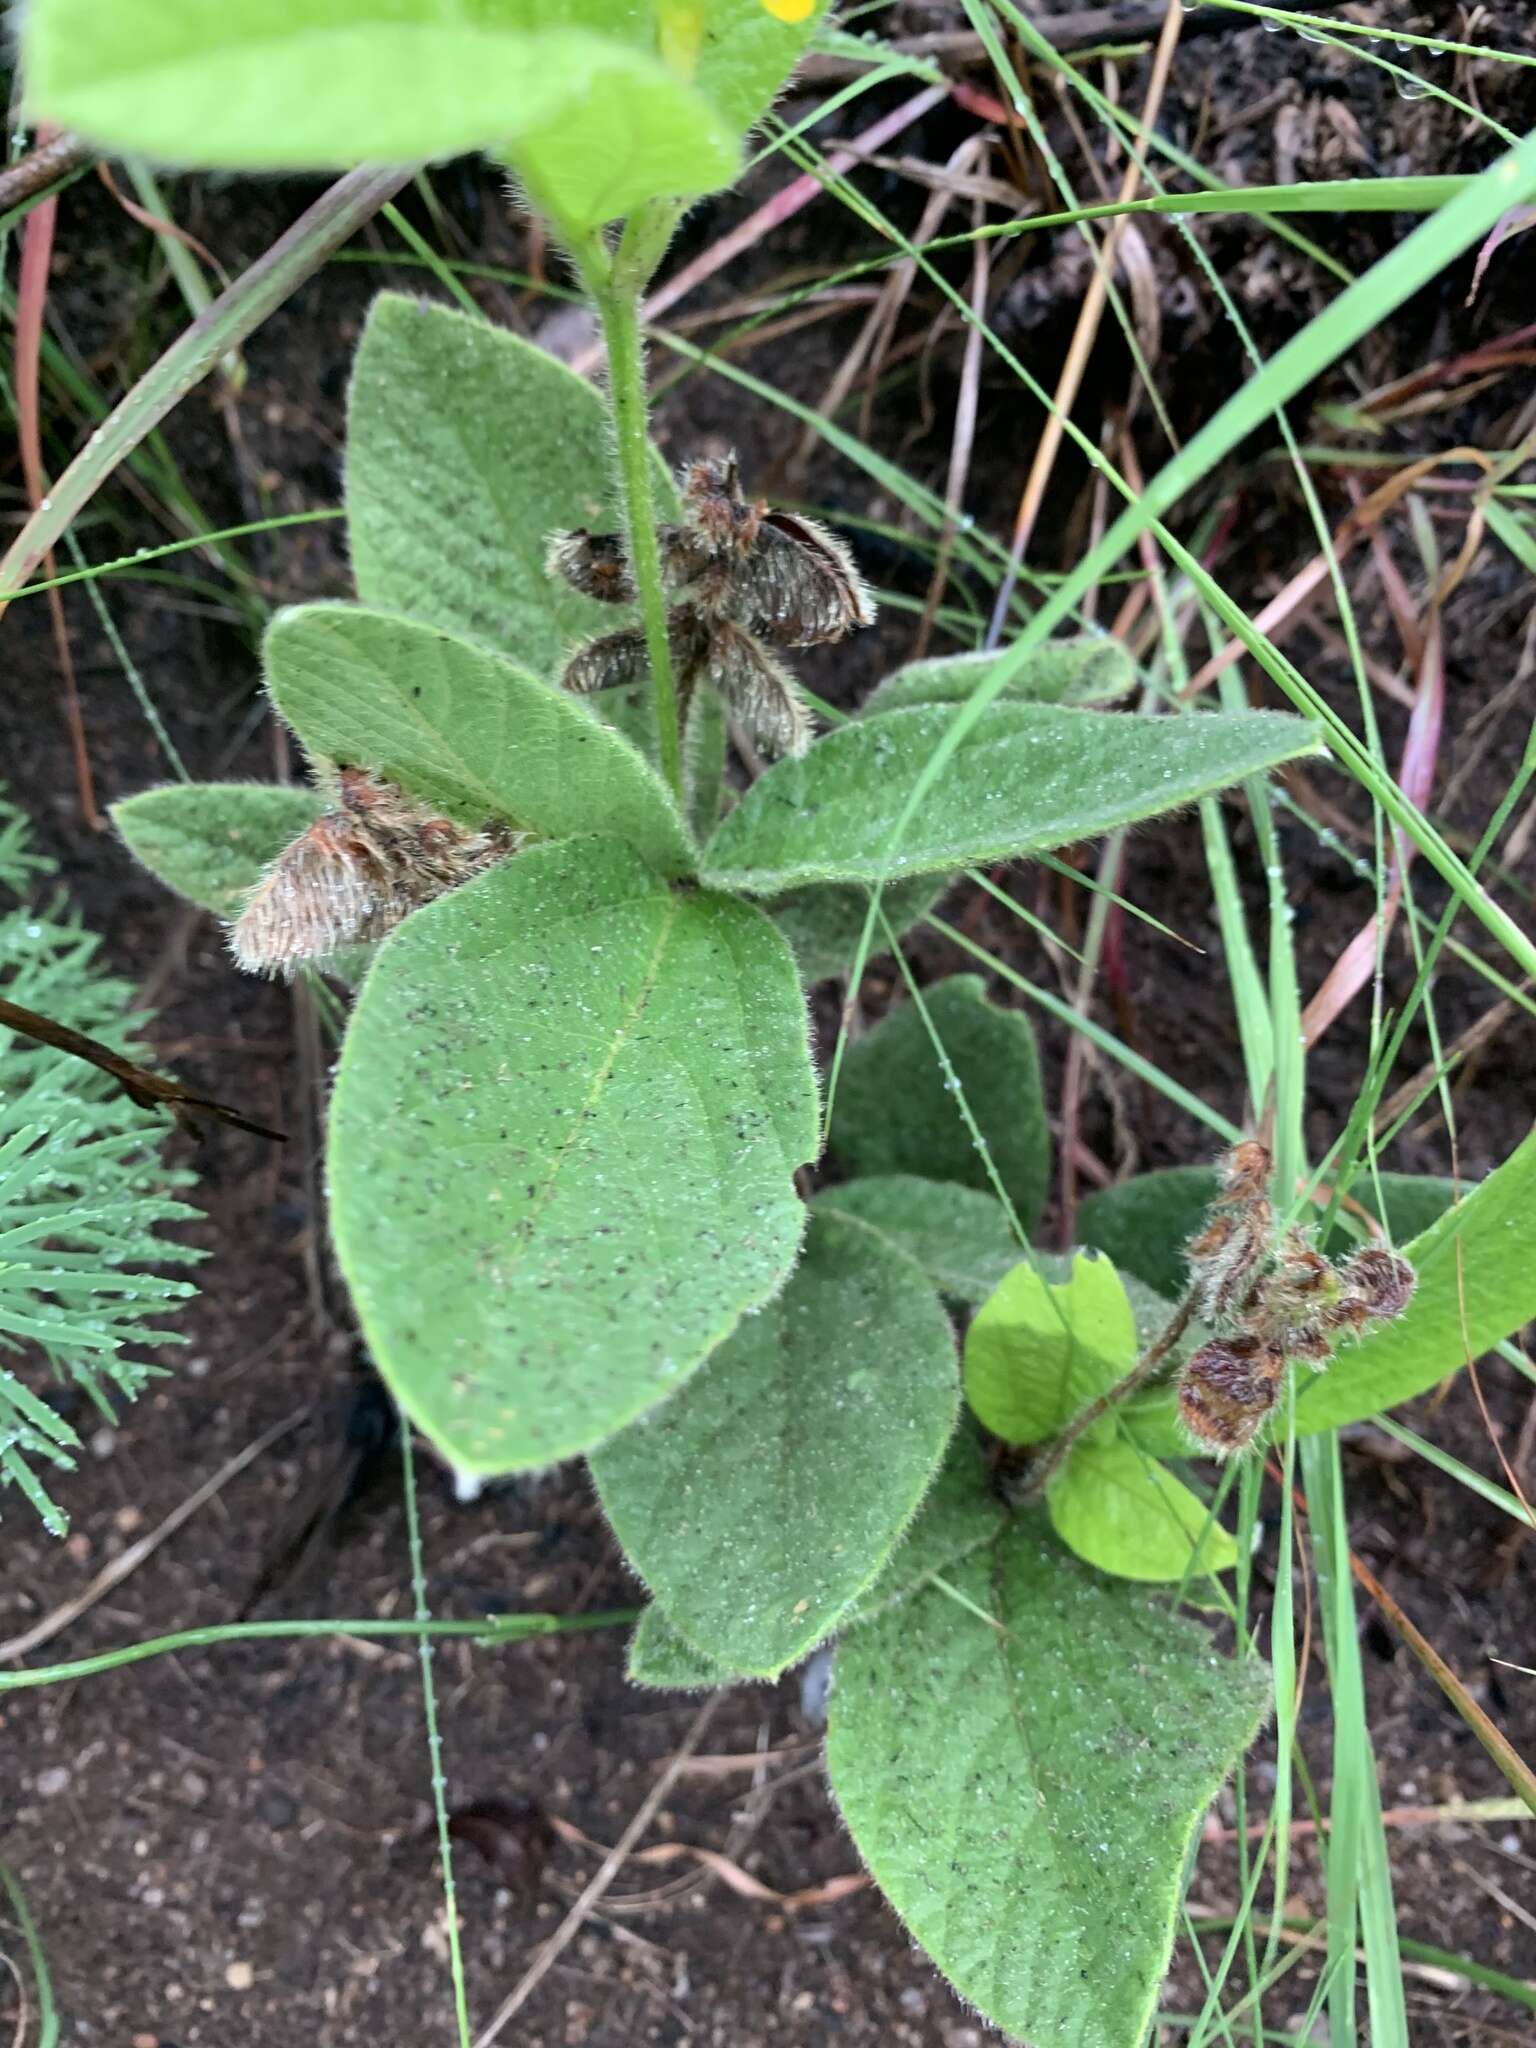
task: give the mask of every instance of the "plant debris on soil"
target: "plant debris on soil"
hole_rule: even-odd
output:
[[[316,1150],[326,1059],[306,996],[237,975],[212,920],[175,902],[79,814],[45,606],[24,601],[9,615],[7,778],[107,953],[155,1010],[154,1047],[185,1083],[295,1137],[286,1149],[224,1127],[168,1143],[199,1175],[201,1282],[164,1378],[112,1427],[80,1414],[88,1454],[55,1488],[74,1529],[55,1544],[7,1494],[0,1638],[29,1632],[266,1430],[291,1425],[136,1568],[26,1660],[35,1664],[238,1617],[408,1617],[412,1602],[397,1442],[374,1395],[325,1253]],[[206,1647],[0,1701],[0,1858],[25,1888],[68,2041],[165,2048],[449,2039],[446,1927],[416,1646],[344,1635]],[[990,2032],[949,1993],[873,1890],[835,1884],[859,1868],[819,1773],[817,1724],[795,1676],[726,1698],[642,1841],[674,1856],[628,1863],[503,2036],[526,2047],[650,2043],[980,2044]],[[699,1703],[626,1685],[621,1628],[487,1649],[440,1641],[433,1656],[471,2012],[483,2023],[519,1980],[677,1749]],[[1443,104],[1402,100],[1369,65],[1222,17],[1180,49],[1164,109],[1166,131],[1234,182],[1481,168],[1488,141]],[[339,503],[344,376],[373,291],[435,288],[379,225],[255,334],[232,408],[211,379],[171,416],[164,439],[208,526]],[[1346,1440],[1352,1544],[1524,1755],[1536,1753],[1536,1681],[1509,1665],[1529,1662],[1533,1551],[1493,1507],[1369,1428]],[[574,1616],[639,1604],[580,1467],[504,1485],[460,1506],[447,1473],[417,1461],[430,1604],[442,1619],[522,1609]],[[1128,919],[1110,990],[1121,1035],[1232,1118],[1243,1115],[1243,1072],[1197,829],[1174,818],[1135,835],[1121,888],[1204,954]],[[1469,307],[1470,258],[1413,301],[1294,409],[1299,438],[1380,453],[1497,445],[1531,415],[1528,367],[1362,438],[1323,409],[1519,329],[1531,315],[1520,243],[1498,255]],[[287,759],[262,703],[248,621],[195,553],[199,590],[115,577],[97,587],[193,775],[270,778]],[[1452,839],[1479,831],[1520,756],[1531,698],[1530,581],[1487,542],[1444,611],[1448,724],[1433,803]],[[931,562],[854,524],[899,530],[899,508],[787,418],[655,350],[666,452],[738,450],[750,488],[842,518],[871,580],[923,600]],[[1536,1979],[1529,1826],[1415,1818],[1388,1826],[1402,1934],[1518,1978]],[[68,349],[112,393],[126,387],[184,319],[141,235],[89,178],[62,197],[49,315]],[[1369,1718],[1388,1815],[1508,1795],[1488,1756],[1383,1619],[1361,1599]],[[866,432],[880,450],[942,493],[965,334],[921,285],[901,320]],[[1160,324],[1155,377],[1176,432],[1189,433],[1244,376],[1244,362],[1169,222],[1142,224]],[[1229,501],[1231,539],[1215,569],[1254,611],[1317,551],[1293,478],[1256,440],[1207,489]],[[992,320],[1048,386],[1057,375],[1088,273],[1072,233],[1024,239],[994,265]],[[88,601],[65,600],[102,804],[167,777],[167,766]],[[1536,1046],[1519,1018],[1473,1052],[1454,1079],[1459,1173],[1488,1173],[1536,1116]],[[1236,215],[1197,228],[1269,354],[1333,289],[1301,254]],[[1279,813],[1305,991],[1311,993],[1375,903],[1338,850]],[[1166,1099],[1115,1073],[1091,1077],[1080,1135],[1115,1173],[1206,1159],[1210,1148]],[[868,232],[825,197],[688,299],[691,316],[869,253]],[[262,252],[311,188],[295,182],[176,180],[175,216],[234,272]],[[965,510],[1006,536],[1040,419],[1000,366],[986,365]],[[1444,1966],[1408,1961],[1405,1987],[1415,2043],[1525,2040],[1531,2016]],[[534,256],[491,168],[466,161],[433,174],[462,255],[526,270]],[[263,535],[247,553],[266,603],[349,593],[339,525]],[[1368,991],[1332,1026],[1311,1061],[1307,1138],[1320,1153],[1349,1113],[1370,1051]],[[909,231],[928,196],[902,164],[944,164],[978,118],[944,100],[862,176]],[[868,303],[746,352],[751,370],[818,406]],[[877,631],[805,659],[810,686],[848,704],[910,651],[916,616],[887,606]],[[1405,1418],[1466,1464],[1497,1474],[1475,1388],[1464,1372]],[[1059,462],[1029,559],[1056,570],[1084,544],[1092,498],[1081,463]],[[490,316],[576,356],[588,340],[582,314],[491,283],[471,287]],[[958,892],[947,914],[1027,976],[1055,979],[1040,943],[978,892]],[[81,532],[92,560],[166,537],[122,475]],[[1359,710],[1329,609],[1319,605],[1287,650],[1346,716]],[[670,262],[684,264],[785,181],[779,160],[692,217]],[[1076,411],[1090,435],[1125,401],[1131,358],[1107,325]],[[1467,75],[1485,111],[1519,131],[1536,123],[1536,73],[1488,64]],[[1312,237],[1358,272],[1403,233],[1398,219],[1310,219]],[[1314,767],[1308,785],[1349,854],[1371,861],[1370,818],[1354,785]],[[1400,665],[1388,594],[1365,550],[1348,567],[1371,658]],[[1508,1453],[1529,1440],[1530,1385],[1492,1359],[1479,1386]],[[1447,958],[1435,994],[1447,1041],[1491,1007],[1488,984]],[[1314,1639],[1299,1738],[1326,1801],[1331,1713]],[[1190,1900],[1197,1917],[1238,1908],[1231,1838],[1206,1844]],[[1404,1171],[1450,1172],[1445,1128],[1430,1101],[1390,1156]],[[1011,878],[1071,940],[1084,899],[1042,868]],[[1296,1837],[1287,1914],[1324,1913],[1316,1840]],[[1304,2016],[1322,1960],[1304,1953],[1265,2012]],[[975,964],[929,930],[909,950],[924,980]],[[1530,12],[1510,3],[1477,10],[1490,43],[1528,43]],[[844,109],[836,132],[851,135],[914,88],[909,78]],[[1205,1988],[1182,1943],[1164,2006],[1197,2012]],[[957,30],[950,8],[893,8],[891,34]],[[1263,880],[1240,809],[1228,807],[1251,905],[1262,915]],[[1037,1016],[1049,1099],[1058,1101],[1066,1035]],[[1387,950],[1383,1008],[1402,1002],[1414,971],[1400,938]],[[87,429],[62,411],[44,422],[54,469]],[[1272,1750],[1251,1756],[1249,1820],[1267,1812]],[[1316,471],[1331,523],[1349,510],[1344,466]],[[1040,177],[1013,139],[991,152],[995,178]],[[900,994],[888,962],[860,992],[866,1019]],[[1400,756],[1407,708],[1379,699],[1387,758]],[[0,1971],[0,2031],[36,2016]],[[1454,496],[1433,500],[1447,557],[1463,537]],[[1146,470],[1167,453],[1145,405],[1135,427]],[[1146,56],[1117,58],[1124,102],[1139,105]],[[1411,1031],[1397,1080],[1432,1056],[1422,1024]],[[1512,875],[1528,906],[1536,875],[1527,834]],[[0,1911],[0,1948],[26,1977],[24,1948]],[[1421,905],[1439,911],[1440,883],[1416,873]],[[1229,1790],[1211,1830],[1235,1825]]]

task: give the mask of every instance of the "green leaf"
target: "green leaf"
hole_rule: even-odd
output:
[[[1123,1438],[1089,1439],[1079,1441],[1048,1495],[1049,1516],[1058,1535],[1080,1558],[1117,1577],[1146,1582],[1174,1582],[1231,1568],[1238,1558],[1232,1536],[1210,1517],[1204,1503],[1166,1469]]]
[[[1136,686],[1136,668],[1123,644],[1105,635],[1084,636],[1048,641],[1035,650],[1001,692],[1003,700],[1085,706],[1105,704],[1125,696]],[[877,687],[861,709],[865,715],[921,705],[963,703],[1004,657],[1004,651],[960,654],[917,661],[895,671]]]
[[[246,894],[274,858],[321,814],[324,806],[314,790],[294,786],[227,783],[167,785],[122,800],[110,807],[113,821],[132,854],[172,890],[224,918],[237,916]]]
[[[673,1399],[602,1448],[590,1461],[602,1502],[631,1562],[663,1605],[670,1624],[710,1658],[745,1672],[773,1676],[817,1643],[888,1558],[934,1475],[955,1422],[957,1395],[953,1338],[946,1314],[917,1267],[876,1232],[849,1218],[819,1213],[811,1220],[803,1256],[782,1296],[745,1322]]]
[[[829,1144],[854,1174],[866,1176],[912,1173],[987,1190],[992,1184],[960,1108],[961,1092],[988,1147],[993,1163],[1027,1233],[1040,1218],[1050,1179],[1051,1145],[1031,1024],[1023,1014],[990,1004],[979,975],[950,976],[924,992],[928,1023],[914,1001],[899,1006],[847,1050],[835,1099]],[[944,1049],[947,1066],[941,1061],[928,1025]]]
[[[931,1180],[912,1174],[890,1174],[858,1179],[825,1190],[817,1195],[814,1206],[854,1216],[880,1230],[921,1266],[934,1286],[946,1297],[973,1305],[986,1300],[1020,1260],[1021,1250],[1002,1205],[994,1196],[954,1182]]]
[[[1362,1419],[1420,1394],[1536,1317],[1536,1141],[1534,1130],[1505,1162],[1403,1250],[1419,1274],[1418,1289],[1403,1315],[1340,1351],[1326,1374],[1304,1380],[1297,1390],[1296,1427],[1303,1435]]]
[[[714,885],[770,896],[808,881],[884,881],[1047,851],[1177,807],[1297,756],[1318,751],[1314,728],[1289,714],[1254,711],[1137,717],[1002,701],[988,706],[947,761],[916,818],[895,846],[891,841],[920,776],[959,711],[947,705],[919,707],[858,720],[820,738],[802,758],[782,760],[758,780],[717,830],[706,851],[706,869]]]
[[[1218,1656],[1204,1630],[1129,1585],[1108,1580],[1067,1556],[1030,1516],[944,1577],[964,1603],[937,1585],[842,1639],[835,1661],[827,1755],[833,1789],[856,1844],[882,1890],[937,1965],[991,2022],[1036,2048],[1137,2048],[1146,2036],[1167,1962],[1187,1854],[1206,1806],[1258,1727],[1268,1693],[1262,1664]]]
[[[1079,1252],[1064,1284],[1051,1284],[1027,1264],[1018,1264],[971,1321],[965,1342],[963,1377],[967,1401],[984,1426],[1011,1443],[1025,1445],[1045,1441],[1130,1370],[1136,1361],[1138,1334],[1133,1310],[1113,1265],[1107,1258]],[[1097,1434],[1113,1433],[1113,1418],[1106,1416],[1094,1427]]]
[[[555,838],[599,831],[632,845],[661,874],[680,877],[694,865],[686,829],[661,781],[628,743],[590,718],[574,700],[484,648],[427,624],[346,605],[316,604],[281,612],[267,632],[265,652],[270,695],[311,754],[377,771],[467,825],[498,816],[541,836]]]
[[[1201,1227],[1216,1192],[1216,1175],[1210,1168],[1190,1167],[1154,1171],[1086,1197],[1079,1209],[1079,1234],[1083,1242],[1109,1253],[1122,1273],[1134,1274],[1172,1302],[1181,1297],[1189,1282],[1184,1246]],[[1375,1181],[1362,1173],[1350,1187],[1349,1197],[1385,1226],[1393,1242],[1401,1244],[1427,1228],[1454,1200],[1455,1184],[1449,1180],[1384,1172],[1379,1176],[1380,1200]],[[1339,1227],[1330,1234],[1327,1248],[1332,1255],[1347,1250],[1357,1237]]]
[[[841,1614],[841,1628],[879,1616],[917,1592],[932,1578],[995,1537],[1006,1518],[1003,1504],[989,1487],[979,1433],[969,1417],[963,1416],[933,1483],[915,1518],[876,1578]]]
[[[672,1626],[660,1606],[653,1602],[645,1608],[630,1637],[626,1661],[626,1676],[635,1686],[680,1691],[704,1691],[749,1681],[752,1675],[739,1672],[727,1664],[708,1658]]]
[[[547,539],[561,529],[613,530],[623,523],[612,489],[611,426],[599,391],[538,347],[461,312],[388,292],[374,300],[355,358],[349,397],[345,493],[349,544],[359,598],[367,605],[406,614],[484,642],[523,667],[552,679],[575,643],[624,621],[612,608],[582,597],[544,569]],[[661,517],[676,516],[676,492],[658,455],[651,481]]]
[[[812,884],[789,891],[764,905],[789,942],[806,985],[851,973],[868,912],[869,892],[859,886]],[[954,876],[921,876],[893,885],[882,894],[881,910],[897,939],[925,916],[950,886]],[[884,956],[889,950],[882,927],[877,923],[866,965]]]
[[[668,889],[633,852],[612,841],[574,840],[528,850],[418,912],[384,943],[364,984],[343,1049],[331,1112],[330,1173],[335,1241],[372,1355],[399,1403],[458,1467],[486,1474],[539,1466],[590,1447],[678,1387],[748,1310],[766,1301],[789,1274],[804,1220],[790,1177],[817,1149],[817,1108],[802,999],[787,948],[760,912],[704,892]]]

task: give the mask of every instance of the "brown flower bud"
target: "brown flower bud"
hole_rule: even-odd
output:
[[[1209,1342],[1185,1362],[1178,1383],[1179,1418],[1197,1448],[1217,1457],[1242,1452],[1252,1441],[1277,1406],[1285,1360],[1275,1347],[1258,1338],[1246,1336]]]
[[[1358,1304],[1370,1319],[1389,1320],[1401,1314],[1413,1296],[1417,1282],[1416,1270],[1406,1259],[1384,1247],[1370,1246],[1354,1253],[1346,1263],[1340,1276],[1345,1300]]]
[[[1243,1140],[1226,1155],[1219,1168],[1220,1201],[1226,1204],[1244,1204],[1265,1194],[1272,1166],[1272,1154],[1259,1140]]]
[[[414,909],[468,880],[516,849],[523,839],[499,821],[470,832],[409,798],[396,786],[354,768],[342,768],[338,780],[338,804],[289,844],[251,891],[230,935],[231,948],[240,967],[255,973],[288,974],[304,961],[328,957],[344,945],[376,941],[393,929]]]
[[[554,533],[547,544],[546,569],[550,577],[562,579],[582,594],[602,603],[631,603],[636,595],[623,536],[616,534],[594,534],[584,529]]]

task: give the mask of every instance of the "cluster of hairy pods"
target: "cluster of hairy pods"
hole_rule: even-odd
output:
[[[690,462],[680,474],[683,519],[658,529],[661,570],[669,601],[667,628],[671,658],[684,706],[699,683],[711,685],[764,749],[783,756],[803,753],[811,735],[811,720],[795,679],[772,650],[832,642],[874,621],[875,607],[846,546],[817,522],[744,497],[734,456]],[[579,530],[553,535],[546,560],[550,573],[599,603],[632,603],[637,596],[623,536]],[[563,687],[582,694],[634,684],[650,672],[644,631],[633,626],[592,639],[574,651],[562,676]]]
[[[229,936],[237,964],[251,973],[288,974],[305,962],[329,957],[344,946],[381,940],[417,908],[465,882],[519,847],[523,837],[497,821],[470,831],[407,796],[399,787],[357,768],[342,767],[335,776],[334,806],[290,842],[252,889]]]
[[[1273,1211],[1266,1192],[1272,1158],[1262,1143],[1242,1142],[1222,1161],[1218,1194],[1203,1231],[1187,1247],[1197,1315],[1221,1333],[1190,1356],[1179,1375],[1178,1396],[1181,1421],[1199,1449],[1225,1457],[1251,1444],[1278,1405],[1286,1366],[1295,1360],[1322,1370],[1340,1339],[1401,1314],[1412,1295],[1417,1278],[1410,1263],[1385,1247],[1367,1246],[1336,1265],[1315,1248],[1303,1231],[1293,1226],[1276,1237]]]

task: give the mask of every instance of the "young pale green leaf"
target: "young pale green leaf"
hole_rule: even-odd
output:
[[[603,0],[481,0],[468,10],[457,0],[135,0],[131,7],[102,6],[98,0],[35,0],[23,23],[29,106],[38,114],[110,144],[173,162],[257,169],[326,167],[438,157],[482,147],[527,154],[544,190],[568,223],[582,228],[617,217],[651,196],[699,194],[729,182],[738,167],[740,133],[713,101],[662,60],[653,14]]]
[[[1049,641],[1037,648],[1003,690],[1002,700],[1084,706],[1107,704],[1127,695],[1136,686],[1136,668],[1123,644],[1105,635],[1087,635]],[[879,685],[861,709],[866,715],[915,706],[964,702],[1004,656],[1000,653],[970,653],[920,660],[895,671]]]
[[[1079,1442],[1048,1494],[1049,1519],[1064,1543],[1085,1561],[1116,1577],[1147,1582],[1173,1582],[1228,1569],[1237,1563],[1236,1545],[1228,1532],[1209,1515],[1204,1503],[1166,1469],[1124,1438],[1091,1436]]]
[[[915,1001],[902,1004],[847,1050],[837,1091],[829,1140],[831,1150],[860,1177],[910,1173],[987,1190],[993,1185],[959,1104],[964,1099],[1026,1232],[1032,1231],[1042,1212],[1051,1171],[1051,1143],[1031,1025],[1025,1015],[989,1003],[980,976],[960,974],[932,986],[924,993],[927,1023]]]
[[[718,829],[705,852],[708,878],[718,886],[769,896],[810,881],[885,881],[1048,851],[1178,807],[1319,747],[1313,727],[1289,714],[1251,711],[1146,718],[999,700],[988,707],[945,764],[916,817],[897,841],[897,828],[917,783],[958,711],[949,705],[922,706],[858,720],[824,736],[802,758],[781,760],[755,783]]]
[[[1420,1394],[1536,1317],[1536,1134],[1533,1130],[1506,1161],[1403,1249],[1419,1276],[1416,1294],[1402,1315],[1340,1351],[1327,1373],[1306,1381],[1298,1390],[1295,1426],[1305,1435],[1367,1417]]]
[[[1018,1264],[971,1321],[965,1343],[963,1376],[966,1399],[983,1425],[1008,1442],[1024,1445],[1042,1442],[1058,1433],[1078,1412],[1128,1372],[1137,1358],[1138,1334],[1132,1306],[1110,1259],[1079,1252],[1064,1284],[1052,1284],[1026,1263]],[[1100,1434],[1113,1434],[1113,1418],[1106,1417],[1095,1427]]]
[[[752,1676],[704,1655],[673,1627],[657,1602],[646,1606],[630,1637],[626,1660],[626,1674],[632,1684],[648,1688],[683,1691],[705,1691],[753,1680]]]
[[[1022,1251],[1001,1203],[994,1196],[952,1181],[929,1180],[914,1174],[894,1174],[862,1178],[827,1189],[816,1197],[816,1207],[851,1215],[880,1230],[921,1266],[934,1286],[947,1298],[971,1304],[984,1302],[1018,1263]]]
[[[112,805],[112,820],[132,854],[172,890],[224,918],[236,917],[248,892],[272,860],[322,813],[323,805],[315,791],[292,785],[220,784],[174,784],[142,792]]]
[[[588,716],[574,700],[483,647],[425,623],[345,605],[316,604],[281,612],[268,631],[265,646],[268,686],[278,709],[313,755],[374,770],[467,825],[498,817],[549,839],[600,831],[633,846],[660,874],[688,874],[695,859],[678,809],[654,772],[626,741]]]
[[[1216,1173],[1205,1166],[1156,1170],[1087,1197],[1079,1209],[1079,1234],[1083,1243],[1106,1251],[1123,1273],[1137,1276],[1170,1301],[1180,1298],[1189,1282],[1184,1247],[1201,1228],[1216,1193]],[[1456,1197],[1453,1181],[1385,1172],[1377,1180],[1362,1174],[1352,1184],[1348,1197],[1384,1225],[1393,1243],[1402,1244],[1430,1227]],[[1346,1251],[1356,1239],[1340,1228],[1329,1236],[1329,1254]]]
[[[1006,1519],[1003,1504],[988,1483],[979,1433],[970,1418],[963,1415],[938,1473],[918,1513],[876,1578],[842,1613],[839,1626],[846,1627],[882,1614],[913,1595],[938,1574],[995,1537]]]
[[[773,1676],[817,1643],[885,1563],[932,1480],[954,1425],[957,1403],[954,1345],[948,1317],[918,1268],[875,1231],[846,1217],[820,1212],[812,1218],[801,1261],[780,1298],[744,1322],[674,1398],[602,1447],[590,1461],[601,1499],[629,1559],[662,1603],[669,1623],[710,1658],[737,1670]]]
[[[1168,1957],[1187,1853],[1203,1811],[1259,1726],[1268,1693],[1263,1665],[1217,1655],[1204,1631],[1136,1588],[1106,1579],[1066,1554],[1032,1515],[883,1618],[849,1632],[836,1652],[827,1753],[833,1792],[870,1871],[914,1936],[965,1997],[998,2027],[1038,2048],[1137,2048],[1146,2036]]]
[[[329,1157],[335,1242],[373,1358],[400,1404],[456,1465],[485,1474],[539,1466],[592,1446],[677,1388],[747,1311],[773,1296],[791,1268],[805,1215],[790,1176],[816,1152],[817,1109],[802,996],[788,951],[766,918],[743,903],[667,886],[626,846],[590,838],[530,849],[414,914],[382,947],[364,984],[343,1048],[332,1106]]]
[[[811,884],[790,891],[764,905],[790,944],[806,985],[852,972],[867,916],[870,892],[854,885]],[[919,876],[893,885],[882,894],[880,910],[897,938],[929,912],[953,882],[953,876]],[[877,923],[866,966],[888,952],[884,929]]]
[[[612,488],[611,426],[599,391],[539,348],[462,312],[388,292],[374,300],[355,358],[349,397],[345,495],[349,544],[359,598],[366,604],[409,615],[477,640],[543,677],[553,678],[572,647],[585,637],[614,629],[627,615],[579,595],[545,570],[546,545],[553,531],[580,528],[609,532],[623,526]],[[660,517],[675,517],[678,501],[659,456],[651,480]]]

